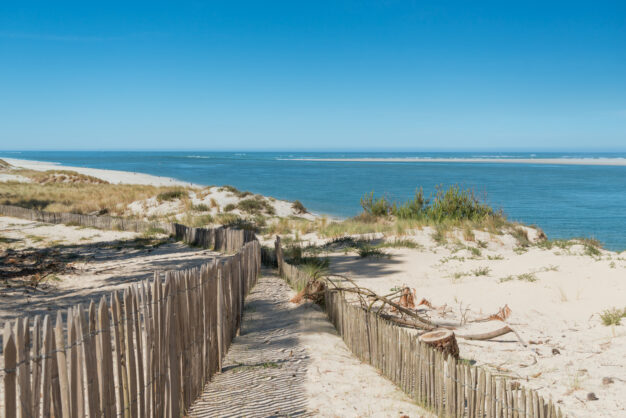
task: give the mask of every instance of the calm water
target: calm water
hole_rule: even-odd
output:
[[[1,157],[57,162],[66,165],[140,172],[169,177],[206,185],[232,185],[238,188],[283,199],[300,200],[313,212],[345,217],[356,215],[360,211],[359,200],[364,193],[388,194],[393,199],[404,200],[412,195],[416,187],[423,186],[428,194],[439,184],[460,184],[486,194],[490,204],[503,209],[510,219],[538,225],[552,238],[567,238],[579,236],[595,237],[614,250],[626,250],[626,166],[600,166],[484,163],[478,164],[454,162],[336,162],[295,160],[301,158],[395,158],[412,157],[459,158],[626,158],[626,154],[588,153],[321,153],[254,152],[250,153],[203,152],[0,152]]]

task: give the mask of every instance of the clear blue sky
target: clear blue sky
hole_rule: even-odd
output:
[[[124,149],[128,148],[259,149],[399,148],[404,149],[569,149],[626,150],[626,1],[511,2],[375,1],[251,1],[136,2],[124,1],[53,1],[1,0],[0,5],[0,149]]]

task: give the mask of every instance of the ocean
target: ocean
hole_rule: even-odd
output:
[[[360,198],[366,193],[383,194],[400,201],[412,196],[416,188],[423,187],[427,194],[433,192],[436,186],[456,184],[471,188],[485,196],[489,203],[505,212],[509,219],[541,227],[550,238],[592,237],[604,243],[607,249],[626,251],[626,153],[519,153],[449,152],[436,153],[412,152],[194,152],[147,152],[79,151],[37,152],[33,151],[13,152],[0,152],[0,157],[56,162],[62,165],[131,171],[169,177],[205,185],[233,185],[239,189],[290,200],[299,200],[312,212],[341,218],[353,216],[360,212]],[[589,162],[606,159],[622,165],[600,165],[540,163],[542,158],[570,163],[579,158]],[[528,159],[539,161],[505,162],[513,159]],[[479,159],[479,163],[466,159]]]

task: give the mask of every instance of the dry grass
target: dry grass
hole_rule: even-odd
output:
[[[84,214],[100,214],[123,215],[130,203],[161,195],[167,197],[173,194],[180,194],[181,187],[160,187],[145,185],[137,185],[98,183],[85,180],[81,182],[71,182],[63,181],[38,183],[40,182],[27,183],[7,182],[0,183],[0,203],[53,212],[68,212]],[[44,174],[41,179],[51,179]]]

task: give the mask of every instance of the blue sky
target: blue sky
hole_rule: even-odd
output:
[[[38,2],[3,0],[0,4],[0,149],[349,149],[565,149],[626,150],[626,2],[558,2],[328,1],[255,1],[133,2],[121,1]]]

